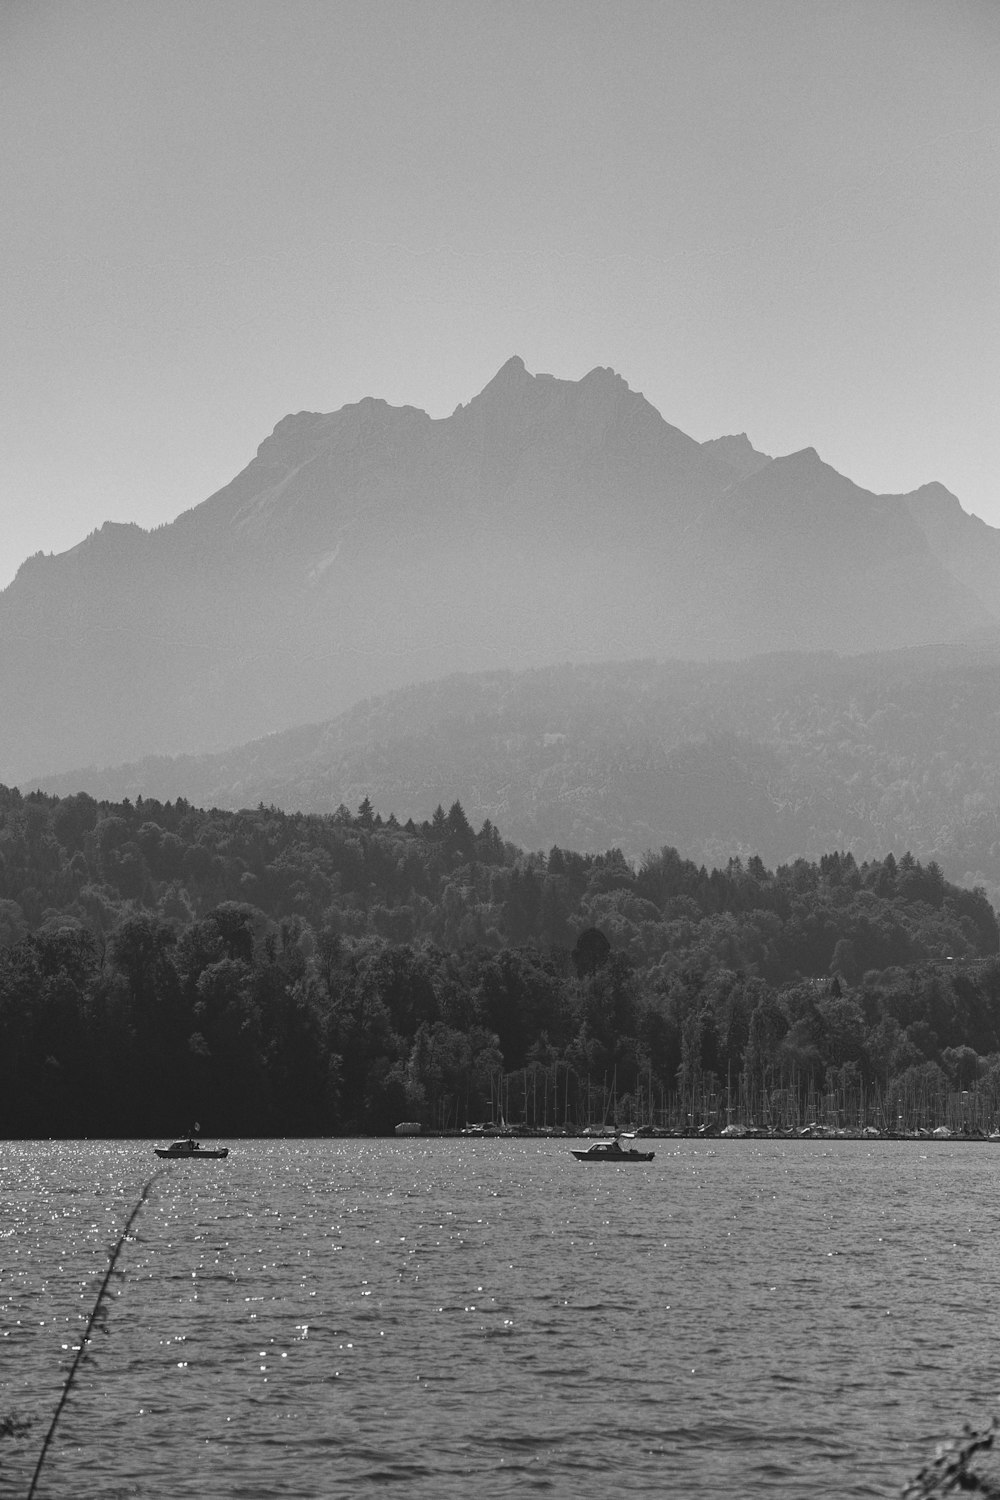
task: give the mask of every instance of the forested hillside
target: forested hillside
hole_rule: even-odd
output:
[[[619,852],[527,854],[506,842],[488,820],[475,832],[458,801],[419,825],[377,815],[369,802],[328,815],[203,811],[180,800],[99,803],[84,793],[61,799],[0,788],[0,1132],[8,1136],[171,1133],[198,1119],[211,1134],[382,1132],[404,1117],[451,1129],[491,1117],[540,1127],[616,1116],[624,1122],[828,1113],[840,1118],[912,1110],[975,1091],[977,1125],[992,1124],[1000,1081],[1000,933],[984,895],[948,884],[937,866],[905,856],[861,863],[837,853],[768,870],[756,856],[709,871],[666,848],[633,866]]]
[[[1000,900],[1000,651],[985,640],[977,647],[939,647],[850,658],[799,652],[730,663],[632,662],[459,676],[382,696],[330,722],[268,737],[223,755],[153,759],[107,771],[78,772],[44,784],[50,793],[85,790],[102,799],[187,796],[203,805],[233,807],[265,803],[322,813],[369,796],[380,807],[405,807],[421,818],[458,798],[476,825],[487,817],[522,847],[594,850],[617,844],[634,860],[667,844],[709,867],[756,854],[772,865],[849,849],[860,862],[906,853],[939,863],[947,878]]]

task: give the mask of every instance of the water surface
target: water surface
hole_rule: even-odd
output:
[[[395,1489],[400,1496],[606,1496],[613,1485],[627,1493],[694,1497],[889,1496],[932,1455],[935,1441],[992,1416],[1000,1387],[993,1299],[999,1150],[984,1143],[659,1141],[651,1165],[580,1165],[554,1140],[236,1141],[227,1160],[165,1164],[119,1262],[106,1312],[58,1427],[37,1494],[82,1497],[362,1497]],[[0,1151],[0,1412],[33,1422],[27,1437],[0,1440],[0,1492],[23,1496],[112,1247],[156,1161],[149,1142],[2,1143]]]

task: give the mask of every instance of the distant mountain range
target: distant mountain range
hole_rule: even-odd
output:
[[[122,763],[147,755],[219,750],[300,723],[329,719],[364,698],[449,674],[653,658],[716,661],[787,650],[856,653],[992,637],[1000,622],[1000,533],[974,518],[938,483],[904,496],[875,496],[832,470],[811,449],[771,460],[741,435],[700,444],[668,423],[614,372],[599,367],[577,382],[531,374],[512,357],[477,397],[443,420],[370,398],[331,414],[301,413],[281,421],[245,470],[219,492],[155,532],[109,523],[66,554],[30,558],[0,597],[0,781],[17,782],[80,766]]]
[[[48,780],[43,789],[63,796],[82,789],[101,799],[184,798],[201,807],[269,806],[330,813],[343,802],[353,813],[366,795],[380,814],[422,820],[458,799],[475,827],[488,817],[506,838],[529,849],[568,848],[594,852],[618,845],[632,859],[669,844],[709,867],[756,853],[770,866],[848,849],[861,861],[909,851],[922,860],[938,860],[947,878],[1000,895],[1000,648],[947,646],[852,657],[787,653],[740,663],[619,663],[457,676],[366,702],[330,722],[276,734],[218,756],[152,758],[113,771],[78,773]]]

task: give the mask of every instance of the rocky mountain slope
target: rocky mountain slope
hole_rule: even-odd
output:
[[[968,516],[942,486],[930,485],[910,496],[874,496],[827,467],[811,449],[771,461],[742,435],[699,444],[670,424],[611,370],[597,368],[578,382],[531,374],[513,357],[475,398],[444,420],[369,398],[332,414],[303,413],[283,419],[240,475],[210,498],[154,532],[109,523],[67,554],[29,558],[0,599],[0,780],[14,782],[80,765],[121,763],[148,754],[215,750],[299,723],[328,719],[362,698],[450,673],[652,657],[716,660],[792,648],[860,652],[966,639],[1000,619],[1000,533]]]

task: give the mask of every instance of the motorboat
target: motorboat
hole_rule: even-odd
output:
[[[615,1139],[596,1141],[585,1150],[573,1149],[570,1153],[580,1162],[611,1162],[626,1163],[651,1161],[655,1155],[653,1151],[640,1151],[635,1148],[623,1148],[619,1140]]]
[[[227,1157],[229,1153],[228,1148],[216,1148],[212,1149],[203,1147],[200,1141],[190,1137],[172,1142],[169,1146],[154,1148],[158,1157],[170,1159],[188,1159],[192,1158],[205,1159],[221,1159]]]

